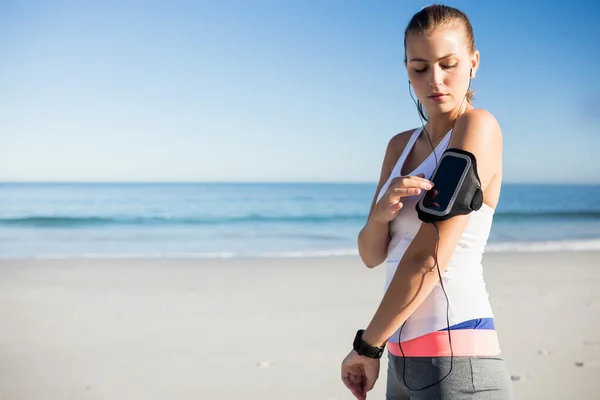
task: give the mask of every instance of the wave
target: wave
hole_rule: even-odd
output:
[[[257,214],[251,214],[246,216],[232,217],[181,217],[177,218],[165,217],[81,217],[55,216],[35,216],[16,218],[0,218],[0,226],[46,227],[73,227],[115,225],[214,225],[248,223],[254,222],[271,223],[320,223],[350,221],[365,222],[366,216],[361,214],[331,215],[268,216]]]
[[[35,259],[66,259],[73,258],[96,259],[237,259],[242,258],[246,259],[267,258],[312,258],[337,257],[358,256],[358,250],[354,248],[346,249],[320,250],[287,251],[277,252],[188,252],[166,253],[136,253],[132,252],[116,253],[80,253],[68,255],[64,254],[41,254],[29,257]]]
[[[358,257],[358,250],[355,246],[347,248],[336,248],[319,250],[309,249],[304,249],[284,251],[255,251],[187,252],[162,252],[158,251],[140,252],[131,251],[113,252],[75,252],[68,254],[51,253],[23,254],[0,254],[0,259],[34,259],[45,260],[68,259],[183,259],[251,259],[276,258],[286,259],[293,258],[318,258],[341,257]],[[578,240],[560,240],[554,241],[489,243],[485,250],[486,254],[493,253],[537,253],[583,251],[600,251],[600,238]]]
[[[0,226],[37,227],[89,227],[111,225],[136,225],[140,226],[149,225],[219,225],[253,223],[313,223],[317,224],[324,223],[349,222],[364,223],[368,215],[361,213],[342,214],[327,215],[317,214],[295,215],[275,215],[253,214],[231,217],[206,216],[202,217],[177,217],[143,216],[110,217],[92,216],[29,216],[9,218],[0,218]],[[499,221],[505,221],[541,219],[600,219],[600,211],[595,210],[573,211],[542,211],[536,212],[514,211],[497,212],[495,218]]]
[[[518,219],[600,219],[600,210],[551,210],[549,211],[500,211],[495,214],[499,220]]]
[[[358,250],[354,248],[338,248],[340,249],[307,250],[272,252],[229,252],[225,251],[221,252],[151,252],[143,253],[133,252],[111,253],[86,253],[64,254],[39,254],[28,257],[8,257],[4,256],[0,258],[21,258],[46,259],[71,259],[75,258],[96,259],[241,259],[282,258],[317,258],[340,257],[358,257]],[[600,238],[583,240],[572,240],[537,242],[511,242],[487,244],[486,253],[534,253],[580,251],[600,251]]]
[[[517,242],[491,243],[487,245],[486,252],[494,253],[499,252],[543,252],[566,251],[600,251],[600,238],[595,238],[593,239],[569,240],[539,241],[533,242]]]

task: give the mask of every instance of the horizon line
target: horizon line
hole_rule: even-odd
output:
[[[222,184],[250,185],[279,184],[321,184],[325,185],[329,184],[362,185],[377,185],[378,181],[310,181],[306,180],[286,181],[270,181],[266,180],[246,181],[230,181],[224,180],[220,181],[200,180],[186,180],[178,181],[174,180],[166,181],[146,181],[142,180],[138,181],[96,180],[85,181],[77,180],[56,180],[48,181],[26,180],[4,181],[0,179],[0,184],[84,184],[88,185],[92,184],[96,184],[100,185],[105,184],[115,185],[122,184],[140,185],[147,184],[175,185],[180,184],[213,184],[217,185]],[[588,186],[599,186],[600,182],[581,182],[541,181],[504,181],[502,185],[556,185],[579,186],[585,185]]]

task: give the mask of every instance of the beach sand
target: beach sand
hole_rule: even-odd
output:
[[[369,271],[357,257],[239,260],[0,260],[0,400],[124,399],[196,399],[353,399],[340,380],[340,363],[350,350],[355,331],[367,325],[381,298],[384,279],[383,266]],[[485,274],[504,356],[514,380],[517,399],[600,399],[600,252],[566,252],[562,253],[498,253],[484,256]],[[384,357],[379,381],[367,398],[384,399],[387,361]]]

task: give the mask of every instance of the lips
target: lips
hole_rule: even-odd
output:
[[[445,100],[448,95],[441,93],[435,93],[427,97],[433,102],[440,103],[447,101]]]

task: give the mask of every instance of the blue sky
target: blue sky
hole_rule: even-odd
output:
[[[48,2],[0,1],[0,181],[313,181],[376,182],[387,142],[394,133],[419,126],[420,121],[408,92],[406,72],[403,63],[403,31],[412,14],[431,2],[411,1],[224,0],[191,2],[65,1]],[[600,57],[597,47],[599,2],[559,1],[552,9],[547,2],[515,2],[450,1],[471,17],[482,64],[472,87],[477,90],[475,104],[494,113],[503,127],[505,182],[600,182],[600,115],[597,98]]]

